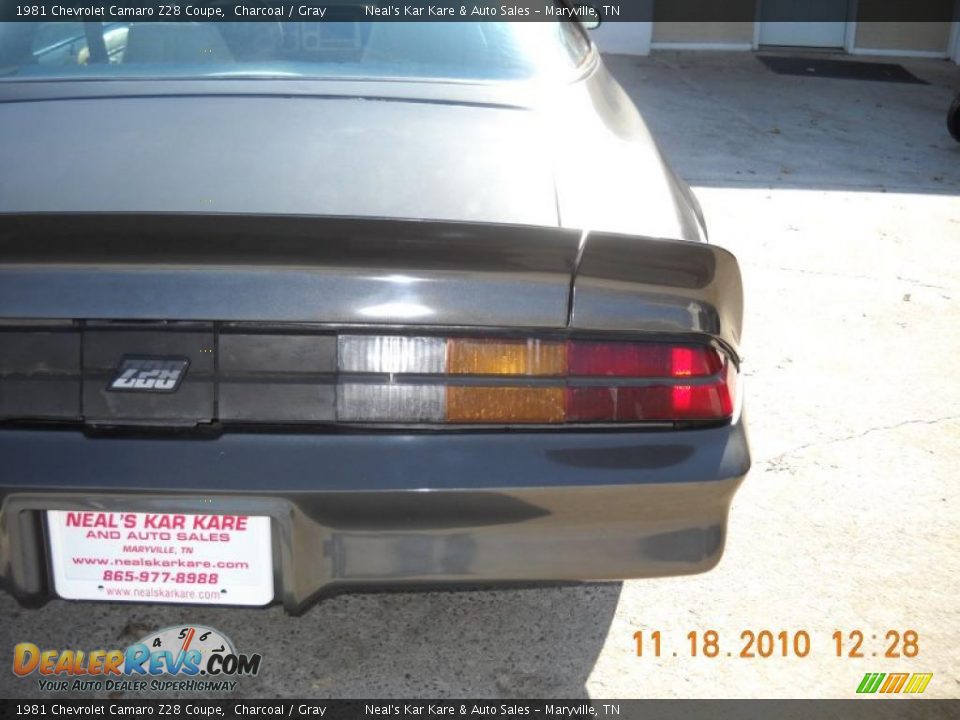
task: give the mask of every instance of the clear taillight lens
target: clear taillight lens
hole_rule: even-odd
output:
[[[734,414],[736,368],[713,346],[685,343],[562,341],[530,339],[495,339],[344,335],[338,338],[337,418],[340,422],[490,424],[632,423],[723,420]]]
[[[338,369],[342,372],[405,374],[411,373],[426,374],[443,374],[446,370],[446,340],[442,338],[393,336],[339,336],[338,341]]]
[[[340,383],[337,388],[337,419],[344,422],[440,423],[445,421],[446,388],[434,385],[423,385]]]

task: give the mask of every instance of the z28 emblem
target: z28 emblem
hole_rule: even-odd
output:
[[[187,371],[189,360],[184,358],[124,356],[121,361],[115,375],[107,387],[110,391],[155,392],[171,393],[177,390]]]

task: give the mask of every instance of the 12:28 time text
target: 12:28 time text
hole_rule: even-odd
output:
[[[681,654],[711,658],[721,657],[759,658],[782,657],[804,658],[808,656],[814,648],[810,633],[805,630],[744,630],[739,635],[739,642],[734,642],[732,648],[721,640],[720,632],[710,629],[704,631],[693,630],[668,653],[675,657]],[[915,658],[919,653],[919,634],[914,629],[890,630],[880,634],[866,633],[860,630],[845,631],[837,630],[832,633],[830,646],[836,657],[857,658],[870,657],[901,658]],[[635,632],[633,636],[637,657],[660,657],[666,652],[663,635],[660,630]]]

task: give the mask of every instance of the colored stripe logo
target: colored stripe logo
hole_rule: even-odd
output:
[[[860,683],[856,691],[859,694],[872,694],[876,693],[887,694],[922,694],[933,677],[933,673],[866,673]]]

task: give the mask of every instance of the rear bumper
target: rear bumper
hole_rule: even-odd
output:
[[[740,420],[731,426],[676,432],[625,432],[373,434],[304,434],[230,433],[215,439],[92,438],[75,431],[0,429],[0,584],[23,603],[37,604],[53,596],[43,510],[81,508],[136,511],[258,514],[273,517],[276,599],[296,613],[322,594],[347,589],[425,585],[606,580],[699,573],[715,566],[723,551],[730,502],[750,463],[745,428]]]

